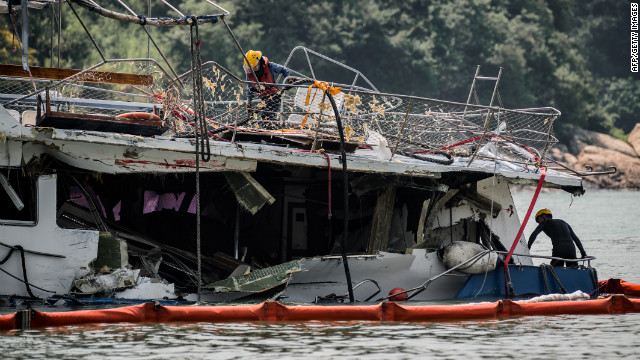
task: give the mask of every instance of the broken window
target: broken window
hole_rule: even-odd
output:
[[[0,222],[8,223],[19,222],[24,222],[30,224],[35,223],[37,219],[36,192],[36,180],[26,175],[21,170],[13,170],[6,173],[0,173]]]

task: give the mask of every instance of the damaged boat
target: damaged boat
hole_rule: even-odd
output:
[[[523,224],[512,199],[510,184],[557,188],[578,196],[584,192],[581,177],[566,169],[549,167],[548,150],[557,142],[552,130],[561,112],[553,108],[511,109],[493,105],[500,77],[481,77],[476,71],[467,103],[461,103],[380,92],[361,72],[304,47],[296,47],[284,64],[292,71],[288,79],[278,79],[280,106],[274,110],[257,98],[248,109],[244,91],[248,82],[213,61],[203,63],[193,50],[191,71],[177,77],[169,65],[150,59],[110,59],[80,71],[0,64],[0,279],[2,295],[87,303],[91,298],[222,302],[254,299],[312,303],[393,299],[422,301],[487,296],[527,296],[580,290],[592,294],[597,291],[597,274],[586,257],[578,268],[534,267],[533,258],[522,235]],[[470,104],[477,81],[496,82],[490,105]],[[224,16],[174,18],[175,22],[197,28]],[[316,78],[317,62],[336,68],[336,78]],[[99,13],[101,8],[74,0],[69,5],[90,6]],[[141,17],[119,14],[128,21],[140,23]],[[197,43],[197,32],[191,31],[192,42]]]

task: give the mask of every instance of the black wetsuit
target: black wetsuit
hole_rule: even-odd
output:
[[[552,257],[559,257],[569,259],[576,259],[576,252],[574,244],[574,241],[582,256],[586,258],[586,253],[579,239],[573,231],[569,224],[562,220],[558,219],[547,219],[538,225],[529,238],[528,245],[530,249],[538,234],[542,231],[551,238],[553,247],[552,252]],[[564,266],[565,261],[559,260],[551,260],[551,266]],[[577,267],[577,262],[567,262],[567,267]]]

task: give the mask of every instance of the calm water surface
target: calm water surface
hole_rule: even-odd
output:
[[[457,359],[507,358],[532,359],[566,358],[573,359],[596,358],[640,358],[640,314],[619,315],[531,317],[497,320],[438,323],[391,323],[345,322],[206,324],[98,325],[26,331],[13,331],[0,334],[0,359],[242,359],[257,358],[271,359],[326,358],[407,359],[426,358]],[[598,257],[594,264],[601,279],[618,278],[640,283],[640,271],[633,267],[638,263],[640,238],[638,221],[640,213],[640,192],[612,192],[592,191],[581,197],[573,198],[564,192],[542,193],[535,208],[549,207],[555,216],[570,223],[581,240],[588,254]],[[523,217],[534,192],[514,192],[518,213]],[[538,254],[551,254],[550,240],[541,234],[531,250]],[[536,225],[532,220],[524,232],[527,237]]]

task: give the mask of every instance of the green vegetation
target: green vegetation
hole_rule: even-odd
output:
[[[362,71],[381,91],[403,93],[459,101],[466,100],[476,64],[482,65],[482,75],[495,75],[501,65],[504,69],[500,90],[504,106],[514,108],[554,106],[563,112],[555,132],[563,139],[570,135],[575,126],[623,137],[640,119],[640,81],[629,69],[629,2],[625,0],[408,0],[401,1],[371,0],[270,0],[257,2],[223,1],[218,2],[232,13],[227,20],[244,49],[259,49],[274,62],[283,63],[294,46],[302,45],[337,59]],[[100,17],[76,6],[77,10],[108,58],[147,57],[146,35],[139,25],[127,24]],[[66,4],[62,16],[61,67],[76,68],[97,63],[101,58]],[[238,74],[242,74],[240,54],[222,23],[200,26],[203,60],[215,60]],[[189,66],[189,27],[151,28],[152,34],[176,69],[183,73]],[[33,65],[50,66],[51,36],[51,10],[30,11],[32,30],[30,46],[37,50],[32,58]],[[202,0],[172,0],[172,4],[196,14],[214,14],[217,10]],[[20,63],[19,55],[8,50],[10,43],[0,49],[0,62]],[[152,16],[178,16],[159,2],[153,1]],[[141,14],[148,14],[147,0],[128,1],[131,8]],[[11,24],[6,21],[0,24],[0,36],[3,42],[11,41]],[[126,12],[114,2],[110,9]],[[158,55],[152,47],[152,57]]]

